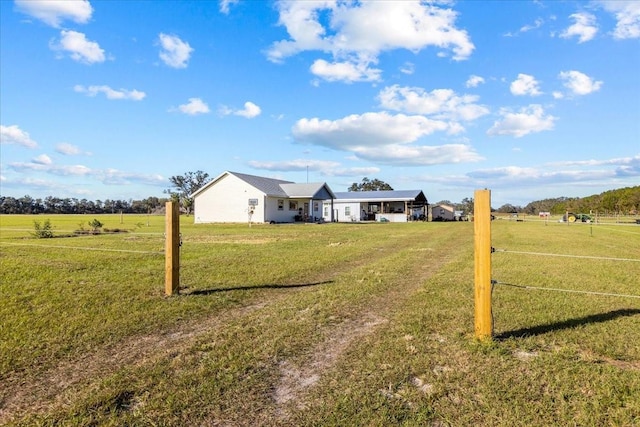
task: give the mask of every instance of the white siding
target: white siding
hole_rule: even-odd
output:
[[[407,215],[403,213],[380,213],[376,214],[376,221],[381,222],[408,222],[407,219]]]
[[[297,210],[293,211],[289,211],[289,205],[290,199],[282,197],[278,198],[272,197],[268,197],[266,204],[266,220],[270,222],[273,221],[277,223],[286,222],[284,223],[293,222],[294,216],[298,213]],[[280,202],[278,201],[282,201],[282,210],[279,209]]]
[[[355,222],[360,221],[361,209],[361,204],[358,202],[340,202],[334,201],[334,219],[338,222]],[[326,221],[330,220],[330,216],[329,218],[324,217]],[[329,206],[330,211],[330,203]]]
[[[265,195],[261,192],[233,175],[225,175],[217,182],[212,185],[204,191],[197,195],[194,201],[195,223],[228,222],[249,222],[249,214],[248,205],[249,199],[258,199],[258,205],[255,206],[251,221],[255,223],[260,223],[264,222],[265,216]]]

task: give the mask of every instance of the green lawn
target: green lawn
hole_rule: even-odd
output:
[[[493,289],[494,340],[479,343],[473,336],[473,223],[234,225],[193,225],[193,218],[181,217],[181,295],[164,296],[164,216],[96,215],[106,228],[128,231],[87,237],[33,238],[33,221],[50,219],[56,235],[71,234],[95,216],[0,216],[0,384],[0,425],[231,425],[235,426],[458,425],[638,425],[640,417],[640,226],[611,224],[568,224],[498,220],[492,222],[492,277],[499,282]]]

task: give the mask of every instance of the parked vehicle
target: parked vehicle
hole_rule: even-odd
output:
[[[592,222],[593,218],[591,215],[587,214],[577,213],[579,214],[569,212],[563,216],[563,222],[581,222],[588,223]]]

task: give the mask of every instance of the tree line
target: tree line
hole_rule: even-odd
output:
[[[523,207],[507,204],[497,209],[498,212],[509,213],[513,212],[536,215],[540,212],[549,212],[553,215],[560,215],[566,213],[567,211],[577,213],[592,213],[613,214],[636,215],[640,213],[640,186],[610,190],[602,193],[581,198],[574,198],[564,197],[552,198],[531,202]]]
[[[149,197],[142,200],[92,200],[73,198],[62,198],[51,196],[44,198],[33,198],[28,195],[18,198],[0,196],[0,214],[93,214],[124,213],[146,214],[163,212],[167,201],[179,202],[183,211],[189,214],[192,208],[193,200],[190,195],[209,181],[209,175],[201,170],[170,177],[169,181],[172,187],[163,191],[170,196],[167,198]]]
[[[27,195],[19,198],[0,196],[0,214],[90,214],[129,213],[145,214],[158,212],[164,209],[167,198],[149,197],[142,200],[92,200],[73,198],[61,198],[50,196],[43,198],[33,198]]]
[[[93,201],[85,199],[49,197],[34,199],[27,195],[20,198],[0,196],[0,214],[77,214],[136,213],[140,214],[162,212],[167,201],[171,200],[180,203],[183,212],[190,213],[193,206],[192,194],[211,180],[207,172],[198,171],[170,177],[169,181],[172,187],[164,191],[170,198],[149,197],[142,200],[99,200]],[[599,194],[581,198],[558,197],[531,202],[524,207],[507,204],[492,210],[502,213],[520,213],[536,215],[540,212],[549,212],[554,215],[560,215],[568,211],[578,213],[628,214],[633,215],[640,213],[640,185],[607,191]],[[353,183],[347,191],[361,191],[394,190],[389,184],[377,179],[371,179],[364,177],[361,183]],[[467,213],[473,212],[474,198],[464,198],[460,203],[454,203],[448,200],[441,201],[436,204],[445,204]]]

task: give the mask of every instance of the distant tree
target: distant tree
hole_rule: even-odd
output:
[[[511,204],[508,203],[503,205],[497,209],[497,212],[504,213],[517,213],[522,212],[522,208],[518,206],[515,206]]]
[[[356,191],[369,191],[390,190],[394,189],[388,184],[380,180],[376,179],[370,180],[366,177],[364,177],[361,183],[353,183],[348,189],[349,192]]]
[[[193,193],[210,181],[208,173],[199,170],[195,172],[187,172],[183,175],[172,176],[169,179],[172,185],[172,188],[165,190],[165,193],[170,195],[171,199],[178,201],[186,211],[188,216],[190,214],[193,206],[193,198],[190,197]]]
[[[460,204],[458,204],[458,210],[462,210],[464,212],[468,214],[473,213],[474,209],[474,199],[472,198],[463,198]]]

